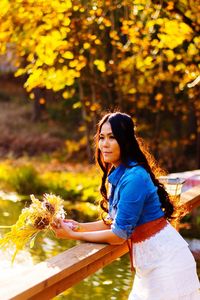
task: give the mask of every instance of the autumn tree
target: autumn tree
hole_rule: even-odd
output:
[[[34,99],[34,90],[46,89],[62,93],[63,99],[76,99],[73,105],[74,109],[81,108],[82,118],[81,130],[85,132],[88,157],[92,157],[90,147],[95,124],[100,111],[117,108],[133,113],[137,122],[142,125],[137,129],[152,142],[156,156],[162,157],[163,164],[171,168],[182,168],[183,160],[178,161],[177,156],[181,158],[190,147],[199,147],[199,92],[198,88],[200,39],[199,35],[200,21],[200,11],[198,2],[194,0],[163,1],[129,0],[120,1],[114,0],[90,0],[86,1],[74,0],[37,1],[27,0],[2,0],[0,5],[1,17],[0,30],[1,52],[5,52],[8,46],[16,51],[18,60],[16,76],[25,75],[27,79],[24,86]],[[195,148],[199,160],[199,148]]]

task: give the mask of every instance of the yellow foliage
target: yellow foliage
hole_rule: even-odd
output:
[[[94,65],[96,65],[98,70],[101,72],[105,72],[106,70],[105,62],[102,60],[95,60],[94,63]]]
[[[184,63],[178,63],[177,65],[176,63],[175,69],[176,71],[185,70],[186,67]]]
[[[138,43],[139,35],[139,34],[135,29],[134,27],[133,27],[129,29],[129,32],[130,42],[134,44],[134,43]]]
[[[200,54],[199,53],[199,49],[197,49],[195,45],[191,43],[188,48],[187,52],[189,56],[192,56]]]
[[[90,105],[90,110],[93,112],[97,111],[101,108],[99,104],[97,103],[93,103],[95,104]]]
[[[32,72],[24,85],[27,90],[27,91],[31,91],[31,89],[35,87],[40,86],[43,84],[43,75],[42,77],[43,70],[40,68],[36,69],[35,68],[34,72]]]
[[[35,99],[35,94],[34,93],[30,93],[29,96],[30,99],[33,100]]]
[[[144,65],[149,66],[153,65],[152,64],[152,60],[154,59],[150,56],[147,56],[144,60]]]
[[[81,108],[82,105],[80,101],[77,102],[73,104],[73,109]]]
[[[163,94],[159,93],[157,95],[156,93],[155,100],[159,102],[160,101],[163,99]]]
[[[89,49],[91,47],[89,43],[85,42],[83,45],[84,50],[85,49]]]
[[[133,56],[131,57],[129,57],[123,60],[119,63],[119,70],[131,70],[133,69],[133,65],[135,60],[135,57]]]
[[[110,31],[109,36],[110,34],[110,38],[117,41],[118,40],[119,40],[118,32],[114,30],[112,31]]]
[[[9,0],[1,0],[0,3],[0,18],[4,16],[9,10],[10,9],[10,5]]]
[[[73,53],[69,51],[67,51],[63,53],[62,56],[64,58],[69,59],[73,59],[74,57]]]
[[[169,62],[173,61],[176,57],[174,52],[171,50],[165,50],[164,49],[163,54],[164,52],[167,57]]]
[[[141,69],[144,65],[142,57],[138,56],[137,58],[136,56],[136,65],[137,69]]]
[[[200,48],[200,36],[196,37],[195,36],[194,41],[195,45],[199,48]]]
[[[168,47],[168,48],[173,49],[175,48],[181,44],[182,44],[182,43],[184,39],[181,37],[179,36],[177,39],[174,35],[173,37],[169,35],[165,34],[160,34],[159,32],[158,36],[160,40],[160,42],[158,46],[159,48],[163,48]]]
[[[70,98],[70,93],[66,87],[71,87],[75,84],[76,78],[82,76],[86,83],[92,69],[96,81],[106,79],[97,72],[107,72],[106,75],[114,77],[117,83],[115,91],[127,95],[133,99],[136,91],[149,93],[157,84],[159,80],[179,81],[175,75],[180,76],[184,86],[195,71],[189,70],[187,74],[184,65],[191,64],[190,56],[198,60],[200,38],[194,35],[191,29],[178,14],[170,14],[173,7],[173,1],[168,1],[167,6],[163,7],[159,4],[151,3],[144,0],[125,0],[117,5],[110,0],[89,1],[87,5],[79,1],[65,0],[36,0],[9,0],[0,0],[0,15],[2,19],[0,25],[0,51],[5,51],[7,44],[16,45],[17,62],[19,67],[15,75],[27,74],[28,78],[25,85],[28,91],[36,87],[44,87],[56,91],[63,90],[63,97],[66,99]],[[185,13],[194,25],[198,14],[191,13],[195,8],[185,9]],[[96,88],[97,95],[101,92],[99,87],[105,84],[100,83]],[[183,42],[187,42],[187,51],[181,46]],[[97,110],[93,105],[91,111]],[[92,61],[97,68],[91,66]],[[184,0],[184,7],[188,2]]]
[[[106,27],[111,27],[112,24],[110,20],[105,18],[104,17],[103,22]]]
[[[53,0],[51,4],[53,9],[54,9],[58,12],[62,13],[67,11],[72,7],[72,3],[71,0],[67,0],[63,1],[62,2],[58,0]]]
[[[172,49],[173,49],[182,44],[184,40],[189,39],[192,33],[192,31],[190,27],[186,24],[183,22],[177,20],[173,20],[163,19],[163,21],[165,21],[162,28],[161,27],[161,32],[164,32],[162,33],[158,33],[158,36],[160,40],[159,47],[161,48],[166,47]]]
[[[75,89],[69,89],[71,90],[64,91],[62,94],[63,98],[66,99],[72,98],[75,93]]]
[[[98,39],[97,39],[93,42],[97,45],[101,45],[102,44],[100,40]]]
[[[77,67],[77,66],[79,63],[78,59],[76,59],[74,60],[69,62],[69,67],[73,68]]]
[[[76,70],[79,71],[85,67],[87,63],[87,61],[85,57],[83,56],[79,56],[79,60],[77,65],[76,66]],[[79,74],[78,71],[77,74]],[[78,75],[77,77],[79,77]]]
[[[129,89],[128,93],[130,94],[134,94],[138,91],[134,88],[130,88],[132,89]]]
[[[0,41],[5,41],[9,38],[10,34],[10,32],[8,31],[4,31],[6,32],[0,32]]]
[[[103,12],[104,11],[100,8],[99,7],[96,11],[96,15],[99,16],[101,16]]]
[[[78,11],[79,10],[79,6],[78,5],[74,5],[73,8],[74,11]]]
[[[67,26],[68,27],[70,25],[71,21],[69,17],[64,17],[66,16],[62,15],[64,19],[63,18],[62,24],[63,26]]]
[[[26,73],[26,70],[21,68],[19,68],[15,73],[16,78],[17,77],[22,75]]]

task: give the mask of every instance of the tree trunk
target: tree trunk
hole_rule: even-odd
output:
[[[40,101],[42,100],[40,99],[45,99],[45,94],[43,89],[39,88],[35,88],[33,91],[35,97],[33,105],[33,109],[32,118],[33,121],[39,121],[41,120],[41,116],[43,109],[44,111],[45,105],[45,100],[44,103]]]
[[[196,123],[197,128],[196,131],[196,136],[197,134],[196,141],[196,160],[197,168],[200,168],[200,110],[199,103],[198,94],[197,92],[197,97],[194,102],[195,111]]]
[[[197,168],[200,169],[200,123],[199,126],[199,131],[197,128],[197,143],[196,156],[197,164]]]
[[[86,138],[87,142],[86,147],[86,151],[89,164],[93,162],[93,158],[92,153],[90,142],[90,133],[89,126],[87,120],[87,114],[84,99],[84,95],[83,86],[80,78],[78,82],[79,90],[79,95],[80,101],[82,104],[82,114],[83,122],[85,126]]]

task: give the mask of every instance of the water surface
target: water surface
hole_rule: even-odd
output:
[[[73,300],[100,300],[104,299],[117,300],[126,300],[131,289],[133,279],[133,275],[130,270],[130,263],[128,253],[126,255],[118,259],[111,264],[100,270],[55,298],[56,300],[60,299]],[[56,239],[52,232],[47,234],[40,234],[36,240],[35,246],[31,249],[27,249],[20,252],[17,256],[13,265],[11,265],[11,258],[13,253],[13,249],[8,249],[5,251],[0,251],[0,269],[5,272],[0,272],[0,279],[3,278],[8,277],[13,274],[17,274],[17,272],[30,267],[30,266],[54,256],[63,251],[76,245],[76,241],[66,240],[62,240]],[[24,206],[28,205],[28,201],[13,201],[14,197],[12,201],[0,199],[0,225],[11,225],[16,222],[21,211]],[[78,215],[83,220],[87,220],[88,222],[87,210],[83,213],[74,209],[73,214]],[[8,229],[0,229],[1,236]],[[200,277],[200,263],[198,263],[198,273]],[[200,240],[195,240],[196,245],[200,245]]]

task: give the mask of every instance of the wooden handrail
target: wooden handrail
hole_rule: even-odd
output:
[[[191,211],[199,206],[200,206],[200,185],[197,186],[192,188],[181,194],[180,203],[181,208],[184,208],[185,210],[185,214],[189,213]]]
[[[50,259],[40,263],[0,282],[0,299],[4,300],[9,299],[18,299],[23,300],[32,299],[50,299],[102,268],[124,254],[128,252],[128,248],[126,243],[119,245],[114,245],[90,243],[80,243],[80,244]],[[187,191],[181,195],[180,206],[185,208],[188,212],[200,205],[200,185]]]
[[[122,245],[113,245],[89,243],[81,243],[81,244],[63,252],[52,258],[14,275],[14,276],[0,282],[0,299],[4,300],[9,299],[18,299],[22,300],[33,299],[50,299],[70,287],[92,274],[101,268],[115,260],[117,258],[123,255],[128,251],[126,243]]]

